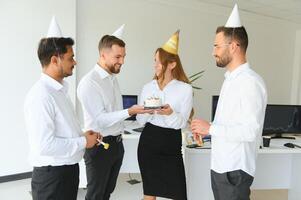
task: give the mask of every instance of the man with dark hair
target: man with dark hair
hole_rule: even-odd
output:
[[[109,143],[110,147],[107,150],[102,147],[96,147],[86,151],[84,157],[86,166],[87,182],[87,189],[86,200],[108,200],[111,194],[114,190],[124,154],[124,149],[121,135],[124,129],[123,121],[130,116],[140,113],[146,113],[151,111],[144,110],[142,106],[135,105],[128,109],[122,110],[122,99],[116,75],[119,73],[125,57],[125,43],[120,39],[112,35],[104,35],[99,43],[99,60],[93,69],[83,77],[78,86],[77,93],[83,109],[84,114],[85,128],[102,133],[103,137],[103,141]]]
[[[34,166],[31,185],[32,189],[32,196],[34,200],[76,200],[79,181],[79,169],[78,162],[82,159],[85,148],[91,148],[96,144],[100,134],[92,131],[88,131],[83,134],[79,124],[72,104],[67,93],[68,88],[67,83],[62,79],[72,75],[72,71],[76,63],[72,47],[74,43],[71,38],[64,38],[59,35],[58,37],[50,37],[41,39],[38,49],[38,56],[42,66],[42,74],[40,80],[31,88],[26,97],[24,106],[25,122],[29,136],[30,152],[29,159],[32,165]]]
[[[227,42],[229,42],[232,40],[238,41],[236,45],[240,46],[240,49],[245,53],[246,53],[248,45],[248,36],[246,30],[244,26],[234,28],[222,26],[221,26],[217,28],[216,33],[217,34],[221,32],[224,34],[225,38],[227,38]]]
[[[240,25],[240,20],[232,16],[239,17],[236,4],[228,21],[224,27],[218,27],[216,33],[213,54],[216,60],[216,66],[227,69],[224,82],[221,90],[214,120],[211,124],[202,119],[193,119],[191,126],[192,131],[196,137],[211,135],[211,184],[215,200],[250,200],[250,187],[253,181],[255,173],[257,151],[258,151],[261,137],[267,100],[267,94],[265,85],[263,80],[256,72],[251,69],[249,64],[246,59],[246,51],[248,44],[248,38],[247,33],[244,27]]]
[[[112,35],[113,36],[108,35],[104,35],[106,36],[103,36],[99,42],[98,47],[99,52],[103,50],[104,49],[110,48],[114,45],[119,45],[117,46],[125,48],[125,44],[124,41]]]
[[[38,49],[38,57],[41,63],[42,67],[45,66],[49,65],[51,57],[55,55],[57,55],[56,56],[65,54],[67,51],[67,46],[72,47],[74,44],[74,42],[72,38],[65,38],[61,37],[59,38],[53,37],[49,37],[51,38],[42,38],[40,41]]]

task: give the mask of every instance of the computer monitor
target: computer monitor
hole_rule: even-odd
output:
[[[283,137],[282,134],[290,133],[293,134],[301,134],[301,106],[299,105],[282,105],[268,104],[266,110],[266,111],[263,130],[263,135],[275,135],[271,138],[282,138],[295,139],[291,137]]]
[[[211,117],[211,121],[215,120],[214,119],[217,106],[219,97],[218,95],[213,95],[212,98],[212,104]]]
[[[272,138],[277,138],[296,139],[293,137],[286,137],[281,134],[301,134],[301,105],[284,105],[268,104],[266,108],[265,116],[262,135],[272,135]],[[212,97],[212,109],[211,116],[212,122],[214,119],[216,110],[219,96],[215,95],[213,96]]]
[[[211,121],[215,120],[214,119],[217,106],[219,96],[217,95],[213,95],[212,97],[211,112]],[[211,135],[208,135],[203,138],[204,139],[211,139]]]
[[[138,102],[138,96],[136,95],[122,95],[123,107],[125,109],[127,109],[134,105],[136,105]],[[128,118],[125,120],[136,120],[136,115],[133,115]]]

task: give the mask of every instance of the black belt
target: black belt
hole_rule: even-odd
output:
[[[122,135],[120,134],[121,135],[113,136],[111,135],[103,137],[103,141],[106,142],[116,142],[117,143],[122,142]]]
[[[48,166],[34,167],[34,169],[47,171],[51,171],[53,169],[68,168],[70,168],[78,166],[78,163],[70,165],[53,166],[49,165]]]

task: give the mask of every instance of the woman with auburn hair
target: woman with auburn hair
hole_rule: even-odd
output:
[[[179,30],[161,47],[157,49],[155,55],[155,74],[154,79],[143,87],[140,97],[140,104],[144,106],[144,101],[150,98],[154,98],[161,99],[163,107],[155,109],[151,114],[137,114],[137,121],[141,124],[146,124],[141,134],[138,147],[138,160],[143,183],[144,196],[144,200],[154,200],[158,197],[168,198],[178,200],[187,200],[185,173],[181,149],[182,141],[181,129],[186,127],[192,108],[193,100],[193,95],[192,88],[182,66],[178,53],[178,48]]]

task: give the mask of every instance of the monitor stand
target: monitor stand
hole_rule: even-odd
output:
[[[293,139],[294,141],[295,137],[293,136],[284,136],[281,134],[277,133],[277,134],[274,135],[276,136],[272,136],[271,139]]]

